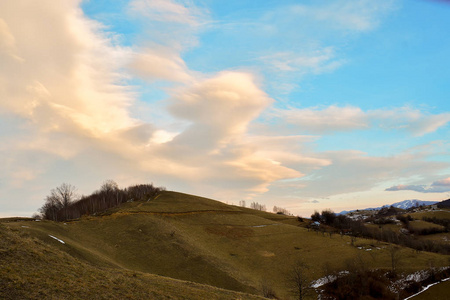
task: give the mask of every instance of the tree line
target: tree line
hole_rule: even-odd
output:
[[[57,187],[51,190],[49,195],[45,197],[45,202],[41,208],[39,208],[40,216],[44,219],[55,221],[64,221],[79,218],[84,215],[93,215],[126,202],[149,200],[157,196],[160,192],[166,189],[162,187],[156,187],[151,184],[143,184],[135,185],[122,189],[120,189],[115,181],[111,180],[107,180],[102,185],[100,189],[87,196],[83,196],[79,197],[76,192],[76,187],[70,184],[64,183]]]

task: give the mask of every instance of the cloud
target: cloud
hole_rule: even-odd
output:
[[[450,122],[450,113],[430,114],[413,108],[407,107],[362,111],[359,107],[349,106],[341,107],[332,105],[324,108],[319,107],[299,109],[297,108],[275,110],[273,116],[294,125],[298,126],[298,130],[315,133],[324,133],[370,129],[376,127],[387,130],[405,130],[416,136],[421,136],[435,131],[444,126]]]
[[[172,48],[172,50],[182,51],[183,49],[196,46],[198,42],[196,34],[210,23],[208,10],[195,5],[192,1],[184,0],[177,1],[171,0],[132,0],[129,5],[129,12],[133,18],[140,20],[142,26],[145,30],[142,43],[144,47],[147,41]]]
[[[318,50],[316,50],[310,53],[280,52],[270,55],[263,56],[258,58],[264,63],[272,66],[276,71],[290,72],[294,72],[302,74],[311,73],[317,74],[334,70],[340,66],[343,62],[335,59],[334,50],[330,47]]]
[[[256,141],[248,143],[246,134],[250,123],[265,109],[270,105],[273,101],[258,87],[252,74],[243,72],[227,71],[197,82],[190,86],[175,90],[171,100],[170,111],[177,118],[186,120],[190,123],[187,128],[169,142],[164,144],[160,154],[177,163],[190,166],[197,171],[195,177],[205,184],[213,186],[233,186],[236,191],[258,193],[266,191],[270,182],[280,179],[301,176],[300,173],[283,165],[261,151],[261,145]]]
[[[423,193],[438,193],[449,192],[450,190],[450,177],[444,179],[433,182],[430,186],[424,185],[398,185],[385,189],[385,191],[396,191],[409,190],[418,192]]]
[[[121,70],[127,64],[129,50],[115,45],[113,36],[102,31],[102,25],[85,17],[79,7],[80,1],[42,1],[36,2],[19,0],[14,2],[4,1],[0,3],[1,24],[0,77],[0,110],[2,115],[0,125],[0,135],[3,145],[0,149],[0,154],[5,164],[0,180],[2,187],[0,198],[7,199],[12,195],[23,194],[17,190],[26,186],[28,191],[34,195],[28,197],[34,201],[44,196],[39,193],[33,194],[42,186],[53,180],[57,182],[75,177],[79,173],[74,166],[82,167],[87,160],[80,158],[83,153],[101,151],[104,146],[119,149],[114,140],[116,135],[126,129],[138,126],[139,122],[129,114],[128,109],[134,100],[132,90],[123,85],[128,75]],[[54,169],[57,164],[61,169]],[[63,172],[67,169],[74,172]]]
[[[195,26],[199,26],[199,18],[203,15],[202,11],[192,4],[192,2],[186,1],[157,0],[133,0],[130,4],[130,8],[134,11],[138,12],[147,18],[161,22],[179,23],[184,25]]]
[[[390,0],[380,1],[361,0],[348,2],[349,1],[341,0],[343,1],[325,2],[324,6],[320,1],[319,4],[312,6],[300,5],[296,5],[291,8],[291,12],[299,16],[316,19],[319,22],[324,22],[336,28],[357,31],[368,31],[378,26],[380,18],[388,12],[389,12],[396,8],[395,1]]]
[[[151,81],[160,80],[164,80],[172,82],[180,82],[182,83],[192,81],[193,79],[185,63],[178,54],[167,48],[163,47],[156,47],[150,48],[140,49],[139,52],[135,53],[129,66],[137,76]]]
[[[23,60],[3,58],[0,74],[2,84],[0,106],[33,122],[46,131],[71,130],[96,135],[132,125],[135,121],[128,115],[127,109],[132,99],[127,89],[119,84],[123,77],[117,71],[125,60],[126,50],[114,46],[108,38],[100,33],[100,25],[85,18],[76,6],[77,2],[67,2],[55,4],[50,1],[44,1],[38,5],[27,2],[24,10],[16,10],[20,3],[2,3],[2,11],[10,13],[3,18],[17,44],[17,53]]]
[[[367,115],[373,123],[384,129],[404,129],[416,136],[421,136],[435,131],[444,126],[450,122],[450,113],[431,114],[420,111],[420,110],[408,107],[398,107],[400,108],[387,109],[383,109],[368,111]]]
[[[10,30],[9,26],[8,25],[4,20],[0,18],[0,54],[7,55],[11,57],[18,61],[22,61],[23,59],[18,56],[17,56],[16,52],[17,50],[16,45],[16,41]]]
[[[170,110],[175,116],[189,121],[194,123],[188,131],[204,132],[210,139],[217,140],[230,136],[244,133],[249,122],[257,117],[273,101],[266,94],[255,85],[253,77],[251,74],[239,72],[223,72],[214,77],[195,84],[187,89],[183,89],[177,92],[172,99],[172,104]]]
[[[333,162],[329,165],[310,172],[299,181],[306,186],[301,189],[302,196],[307,197],[327,197],[332,195],[357,192],[370,190],[378,186],[383,183],[401,178],[410,178],[419,174],[426,176],[434,175],[438,172],[445,170],[449,167],[448,163],[426,161],[427,155],[424,153],[418,153],[412,154],[407,151],[393,156],[382,157],[370,156],[363,152],[359,151],[344,150],[342,151],[328,151],[320,154]]]
[[[359,108],[350,106],[344,107],[330,106],[323,109],[314,108],[279,110],[274,114],[289,123],[297,125],[301,129],[316,133],[320,133],[332,131],[345,131],[369,128],[369,121],[366,114]]]

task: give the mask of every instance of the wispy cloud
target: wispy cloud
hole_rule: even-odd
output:
[[[193,80],[192,76],[185,63],[179,54],[166,47],[158,47],[154,46],[153,48],[148,48],[140,49],[139,52],[135,53],[129,65],[130,69],[139,77],[151,81],[163,80],[171,82],[189,82]]]
[[[320,2],[316,5],[311,6],[301,5],[296,5],[291,8],[291,12],[300,16],[308,18],[312,18],[320,22],[326,23],[336,28],[355,31],[365,31],[370,30],[378,26],[381,17],[387,13],[395,9],[397,1],[390,0],[376,1],[364,0],[350,1],[340,0],[342,1],[326,2]]]
[[[429,176],[441,171],[445,170],[449,167],[449,163],[433,162],[426,161],[427,156],[423,153],[417,153],[413,155],[408,152],[404,152],[395,156],[383,157],[370,156],[360,151],[354,151],[346,150],[342,151],[325,152],[321,154],[328,158],[332,163],[329,165],[311,172],[301,180],[306,185],[302,190],[302,195],[312,197],[329,196],[339,194],[363,191],[369,190],[383,183],[401,178],[410,178],[419,174],[425,176]]]
[[[341,66],[345,62],[342,60],[337,60],[335,57],[334,50],[331,47],[319,49],[309,53],[304,53],[306,54],[291,52],[280,52],[260,57],[259,60],[268,65],[272,66],[276,71],[287,72],[293,72],[297,74],[305,74],[310,73],[319,74],[325,72],[329,72]]]
[[[414,191],[422,193],[440,193],[449,192],[450,190],[450,177],[444,179],[433,182],[431,185],[398,185],[385,189],[387,191],[402,191],[407,190]]]
[[[135,18],[139,19],[144,30],[140,46],[148,47],[147,43],[161,45],[172,48],[172,50],[181,51],[187,48],[196,46],[198,42],[197,37],[197,33],[205,28],[210,23],[210,19],[208,10],[196,5],[192,1],[160,0],[132,0],[129,5],[129,13]]]
[[[326,133],[343,131],[360,130],[375,128],[379,128],[387,130],[404,130],[416,136],[421,136],[433,132],[446,125],[450,122],[450,113],[432,114],[408,107],[381,109],[364,111],[358,107],[350,106],[341,107],[333,105],[325,108],[317,107],[300,109],[296,108],[275,110],[273,117],[281,119],[297,126],[301,132]]]
[[[200,20],[206,13],[205,11],[200,9],[190,1],[159,0],[133,0],[130,4],[130,8],[135,11],[150,19],[164,23],[178,23],[190,26],[197,26],[201,24]]]

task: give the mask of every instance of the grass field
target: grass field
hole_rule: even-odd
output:
[[[352,247],[349,236],[329,235],[307,230],[297,218],[274,214],[228,205],[209,199],[172,192],[164,192],[153,201],[127,203],[100,216],[88,216],[76,221],[61,223],[46,221],[36,222],[28,220],[9,220],[2,225],[17,236],[28,236],[29,241],[39,242],[41,246],[57,252],[61,259],[69,257],[77,262],[72,265],[82,263],[103,276],[112,276],[111,270],[117,270],[138,288],[137,294],[141,292],[138,282],[155,278],[162,280],[158,275],[199,283],[234,291],[262,295],[262,283],[271,287],[280,299],[291,299],[287,278],[291,267],[299,261],[308,265],[307,274],[309,281],[325,276],[325,269],[345,270],[351,262],[357,260],[369,268],[390,269],[391,261],[388,244],[376,241],[358,238]],[[435,265],[447,265],[448,260],[446,256],[430,253],[418,252],[405,248],[399,252],[399,267],[402,272],[412,272],[429,267],[430,261]],[[129,277],[130,272],[135,272],[139,279]],[[47,264],[57,264],[60,259],[55,259]],[[173,281],[174,290],[181,281]],[[112,280],[104,284],[109,287]]]
[[[427,229],[431,228],[440,229],[444,229],[445,227],[440,225],[424,221],[420,220],[417,220],[409,222],[409,226],[414,229],[420,230],[421,229]]]

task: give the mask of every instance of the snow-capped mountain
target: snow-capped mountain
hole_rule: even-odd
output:
[[[404,209],[408,209],[414,207],[431,205],[439,202],[437,201],[425,201],[413,199],[414,200],[406,200],[392,204],[393,205],[386,205],[382,207],[388,207],[393,206],[397,208]]]
[[[380,206],[382,207],[371,208],[361,209],[364,210],[379,210],[385,207],[389,207],[391,206],[402,209],[407,209],[418,206],[425,206],[435,204],[439,202],[437,201],[425,201],[414,199],[410,200],[406,200],[388,205]],[[338,214],[345,214],[356,211],[357,210],[352,210],[350,211],[343,211]]]

